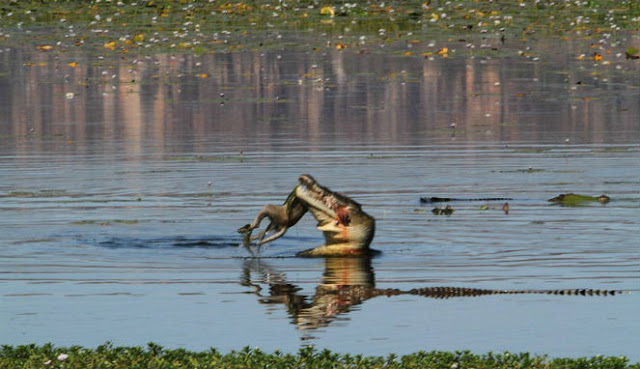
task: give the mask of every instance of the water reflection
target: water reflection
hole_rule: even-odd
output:
[[[455,287],[425,287],[408,290],[389,288],[384,289],[376,288],[374,271],[371,257],[327,257],[325,261],[325,268],[321,281],[316,287],[312,295],[307,295],[301,287],[288,281],[287,276],[259,258],[247,259],[243,265],[243,272],[240,284],[250,288],[257,297],[260,304],[277,306],[284,305],[292,323],[300,330],[305,331],[330,326],[336,319],[348,319],[348,314],[357,306],[374,297],[385,296],[411,295],[439,299],[505,294],[536,294],[590,296],[610,296],[627,292],[618,290],[571,289],[555,290],[493,290],[477,288]],[[262,287],[264,283],[268,286],[267,291]]]
[[[282,309],[303,335],[313,331],[319,346],[348,352],[403,353],[426,349],[545,352],[554,355],[624,354],[638,358],[637,294],[610,298],[545,298],[530,296],[440,300],[418,297],[367,300],[398,287],[407,292],[424,285],[480,285],[493,288],[638,288],[638,85],[637,62],[620,62],[621,69],[592,65],[559,55],[547,55],[538,64],[528,59],[427,59],[387,53],[317,53],[294,49],[201,55],[165,55],[103,59],[94,55],[46,53],[3,49],[0,58],[0,198],[5,299],[0,319],[10,345],[32,342],[93,346],[111,340],[133,345],[155,340],[173,347],[236,349],[250,343],[268,350],[295,350],[300,343],[280,319]],[[385,251],[381,259],[297,259],[287,257],[322,242],[310,216],[262,255],[283,259],[243,260],[250,254],[238,246],[237,227],[254,218],[261,205],[284,197],[296,175],[307,171],[364,204],[379,223],[374,248]],[[508,216],[499,209],[480,210],[476,204],[459,204],[453,217],[436,217],[417,203],[421,196],[477,197],[481,195],[514,197]],[[607,206],[576,208],[550,207],[546,199],[567,192],[612,196]],[[83,304],[73,296],[88,296]],[[239,267],[244,275],[238,286]]]
[[[393,54],[311,53],[293,50],[287,51],[250,52],[201,55],[159,55],[114,61],[81,54],[58,55],[20,50],[6,51],[0,61],[0,108],[3,114],[0,134],[17,145],[21,153],[39,146],[43,149],[56,145],[83,140],[128,141],[126,149],[134,153],[144,150],[144,143],[150,140],[169,152],[176,150],[174,138],[184,137],[179,149],[195,151],[209,147],[205,137],[232,135],[239,146],[254,144],[274,145],[274,139],[286,137],[302,140],[311,147],[347,137],[356,142],[419,143],[428,138],[450,136],[453,128],[457,138],[467,140],[505,140],[560,139],[553,134],[577,132],[580,140],[602,142],[604,132],[637,132],[635,119],[640,113],[636,98],[625,92],[636,87],[637,79],[631,78],[628,70],[602,69],[595,78],[590,70],[570,59],[549,54],[549,62],[559,64],[566,73],[540,67],[535,63],[514,63],[508,59],[426,60],[422,58],[403,58]],[[24,141],[26,135],[46,139]]]
[[[286,276],[259,259],[249,259],[244,263],[242,284],[254,288],[261,304],[272,305],[284,304],[293,324],[302,330],[313,329],[327,326],[341,315],[349,313],[352,308],[379,294],[375,288],[374,272],[371,263],[371,258],[366,257],[358,258],[334,258],[326,258],[325,269],[321,283],[316,287],[313,296],[307,296],[302,293],[302,288],[287,282]],[[268,294],[264,293],[260,282],[268,284]]]

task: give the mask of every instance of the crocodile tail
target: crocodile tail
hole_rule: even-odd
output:
[[[445,299],[455,297],[468,297],[488,295],[523,294],[538,294],[559,295],[604,296],[612,296],[618,294],[624,291],[614,290],[588,289],[570,289],[548,290],[497,290],[457,287],[427,287],[411,289],[405,293],[420,296]],[[400,290],[396,290],[395,294],[399,294]]]
[[[589,289],[564,289],[562,290],[548,290],[532,291],[533,293],[537,293],[559,295],[569,295],[596,296],[603,296],[620,294],[623,291],[613,290]]]
[[[444,299],[454,297],[467,297],[498,294],[506,292],[503,291],[473,288],[455,287],[428,287],[426,288],[418,288],[410,290],[409,294],[435,298],[439,298]]]

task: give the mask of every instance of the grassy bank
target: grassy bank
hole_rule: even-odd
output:
[[[115,347],[109,344],[100,346],[95,349],[89,349],[76,346],[67,348],[63,347],[27,345],[13,347],[4,345],[0,350],[0,368],[20,368],[24,369],[59,368],[77,369],[100,368],[125,368],[129,369],[144,368],[281,368],[473,368],[561,368],[565,369],[578,368],[598,368],[602,369],[625,368],[640,368],[639,364],[629,364],[628,358],[598,356],[590,358],[549,358],[545,356],[535,356],[525,353],[513,354],[506,352],[502,354],[487,353],[480,356],[467,351],[445,352],[419,352],[408,355],[370,356],[337,354],[327,350],[319,351],[309,348],[302,349],[296,354],[286,354],[277,351],[269,354],[256,349],[245,348],[241,350],[223,354],[214,349],[203,352],[193,352],[181,349],[165,349],[156,344],[150,343],[146,348],[138,347]]]
[[[117,54],[166,52],[170,50],[201,53],[263,48],[273,44],[282,46],[284,40],[295,43],[295,39],[283,36],[306,33],[316,40],[313,50],[360,49],[396,42],[405,43],[409,46],[421,42],[460,42],[467,49],[498,49],[509,45],[526,43],[542,37],[590,39],[595,43],[629,48],[633,56],[637,56],[637,45],[627,42],[624,35],[637,30],[640,23],[640,4],[635,0],[518,1],[476,1],[468,0],[363,2],[294,0],[288,1],[244,1],[151,0],[129,1],[107,0],[79,1],[14,1],[2,1],[0,8],[0,40],[5,45],[22,45],[31,43],[42,51],[61,51],[78,50]],[[436,45],[430,47],[407,49],[406,54],[444,55],[452,54],[453,50]],[[463,47],[457,51],[464,54]]]

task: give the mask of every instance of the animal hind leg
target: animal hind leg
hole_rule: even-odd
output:
[[[267,204],[261,209],[256,217],[253,222],[242,227],[237,230],[240,233],[247,233],[251,234],[252,231],[260,226],[261,221],[266,217],[269,217],[273,223],[274,218],[278,212],[279,206],[270,204]]]
[[[276,233],[270,236],[265,239],[264,234],[258,243],[257,241],[258,246],[275,240],[279,238],[284,235],[288,228],[286,227],[280,227],[279,231]]]

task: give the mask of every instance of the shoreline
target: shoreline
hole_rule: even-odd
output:
[[[366,356],[357,354],[342,354],[310,347],[302,348],[295,354],[281,352],[277,350],[272,353],[266,353],[257,348],[246,347],[224,354],[213,348],[206,351],[197,352],[184,349],[167,349],[155,343],[150,343],[145,347],[115,347],[110,342],[92,349],[79,346],[59,347],[49,344],[39,346],[34,344],[15,346],[4,345],[0,350],[0,367],[7,368],[107,368],[264,368],[268,367],[287,368],[466,368],[564,368],[590,368],[613,369],[640,368],[640,363],[631,364],[629,359],[623,356],[603,356],[568,358],[550,358],[546,355],[532,355],[528,353],[494,353],[476,354],[469,351],[420,351],[407,355]]]

